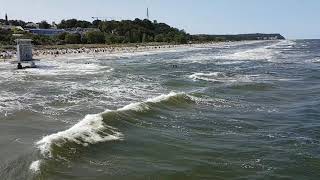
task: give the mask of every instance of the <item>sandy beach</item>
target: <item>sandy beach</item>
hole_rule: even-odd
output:
[[[48,46],[44,47],[38,46],[34,47],[33,52],[33,58],[36,59],[51,58],[56,57],[73,56],[78,55],[76,56],[87,55],[96,56],[103,55],[125,53],[137,53],[142,52],[159,51],[180,48],[196,47],[203,46],[207,46],[214,43],[210,43],[206,44],[195,44],[173,45],[135,45],[117,46],[113,46],[99,47],[99,45],[89,47],[85,46],[77,48],[65,46],[61,47],[55,48],[55,46],[49,47]],[[0,59],[7,60],[12,60],[16,58],[16,50],[8,50],[0,53]]]
[[[137,54],[154,52],[171,51],[186,49],[191,48],[201,48],[214,47],[229,46],[246,43],[247,44],[255,43],[260,41],[239,41],[237,42],[217,42],[197,44],[187,44],[175,45],[171,44],[161,45],[131,45],[131,44],[119,46],[116,45],[112,46],[112,45],[101,47],[103,45],[98,45],[86,46],[80,47],[80,45],[60,46],[62,47],[51,46],[53,47],[47,46],[34,46],[33,53],[33,58],[39,60],[44,59],[76,57],[99,57],[116,55],[123,54],[133,54],[137,53]],[[0,59],[3,61],[11,61],[16,59],[16,54],[17,54],[15,50],[8,50],[0,53]],[[75,46],[79,46],[76,49]]]

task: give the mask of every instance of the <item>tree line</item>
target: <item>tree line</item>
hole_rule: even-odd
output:
[[[74,19],[67,20],[63,20],[58,24],[56,25],[58,29],[63,29],[67,32],[54,36],[48,36],[34,35],[26,32],[22,34],[24,38],[32,38],[35,44],[82,44],[103,44],[136,43],[160,42],[182,44],[186,43],[190,40],[191,36],[184,31],[170,26],[164,23],[159,23],[156,21],[150,22],[152,21],[146,19],[142,20],[141,19],[117,21],[106,21],[96,20],[92,22]],[[15,30],[1,30],[0,34],[6,34],[5,38],[0,35],[0,42],[8,44],[12,44],[15,38],[12,34],[16,34]],[[8,22],[15,26],[19,26],[26,28],[28,23],[18,20],[12,20]],[[72,31],[77,28],[91,28],[94,30],[83,33],[73,33]],[[45,21],[38,23],[39,28],[46,29],[52,28],[50,27],[52,26]],[[94,29],[100,29],[98,31]]]
[[[164,23],[160,23],[146,19],[142,20],[137,18],[135,20],[111,21],[106,21],[96,20],[92,22],[74,19],[63,20],[59,23],[55,25],[55,28],[67,30],[65,32],[55,36],[51,36],[35,35],[27,32],[23,32],[19,29],[12,29],[10,30],[0,29],[0,44],[13,45],[16,38],[31,38],[36,45],[52,45],[75,44],[110,44],[133,43],[147,43],[152,42],[165,43],[184,44],[190,42],[206,42],[229,41],[254,40],[259,40],[267,38],[277,37],[279,39],[284,39],[284,37],[279,34],[253,34],[231,35],[191,35],[182,30],[170,26]],[[14,26],[20,26],[28,29],[27,24],[31,22],[26,22],[19,20],[11,20],[8,22],[0,18],[0,24],[8,23]],[[38,23],[39,28],[44,29],[54,28],[47,21],[42,21]],[[74,29],[86,29],[91,28],[91,30],[78,33]],[[19,33],[19,36],[14,36]]]

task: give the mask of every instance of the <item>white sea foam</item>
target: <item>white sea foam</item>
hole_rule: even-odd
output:
[[[0,113],[8,112],[17,111],[25,109],[30,108],[30,104],[24,103],[27,101],[33,101],[32,96],[34,96],[33,94],[29,93],[19,94],[19,95],[12,92],[11,92],[4,91],[0,92]]]
[[[232,54],[226,55],[224,55],[220,57],[217,58],[219,59],[236,60],[268,60],[272,59],[273,56],[275,52],[274,51],[270,49],[269,50],[267,46],[265,47],[258,48],[242,51],[240,51]]]
[[[67,141],[72,142],[86,146],[89,144],[94,144],[96,143],[121,139],[122,135],[117,129],[110,126],[108,126],[103,123],[103,119],[102,114],[96,114],[94,115],[88,115],[82,120],[67,130],[63,131],[43,137],[40,141],[36,142],[36,144],[40,150],[41,154],[45,156],[45,155],[52,156],[51,151],[52,145],[55,144],[57,145],[62,144]],[[102,132],[107,128],[113,133],[107,134]]]
[[[296,41],[290,40],[282,40],[275,44],[270,46],[270,47],[275,48],[281,48],[286,47],[290,48],[294,47],[297,43]]]
[[[208,73],[194,73],[188,77],[194,80],[201,80],[211,82],[225,82],[229,83],[238,82],[252,82],[257,76],[261,76],[259,75],[230,75],[230,76],[222,72],[212,72]]]
[[[29,169],[34,173],[36,173],[40,171],[41,162],[43,161],[40,160],[36,160],[38,161],[33,161],[30,166]]]
[[[227,51],[217,52],[212,54],[195,53],[189,57],[181,59],[180,61],[194,62],[199,63],[206,63],[209,61],[217,61],[215,64],[219,65],[238,64],[253,60],[266,60],[271,61],[273,60],[275,56],[279,54],[278,47],[281,47],[289,45],[292,46],[296,43],[295,42],[289,41],[278,41],[274,43],[274,44],[262,46],[260,44],[258,48],[253,48],[240,50],[236,51]],[[215,46],[211,46],[211,48],[220,48],[222,47],[229,48],[233,46],[243,45],[247,45],[259,43],[263,42],[261,41],[254,41],[252,42],[247,42],[235,43],[227,44],[229,43],[221,44],[216,44]],[[222,62],[220,61],[223,60]]]
[[[217,59],[234,60],[265,60],[272,61],[274,57],[280,53],[278,50],[284,47],[292,48],[296,43],[296,42],[288,40],[283,40],[285,41],[278,41],[278,42],[271,45],[269,45],[252,49],[244,50],[239,51],[231,54],[228,54],[216,57]]]
[[[235,75],[231,74],[229,75],[225,73],[221,72],[210,72],[206,73],[195,73],[189,76],[189,78],[194,80],[195,81],[202,81],[215,82],[234,83],[241,83],[260,82],[264,82],[276,80],[280,81],[283,79],[277,79],[269,75],[265,74],[259,74],[247,75],[237,74]]]
[[[214,64],[219,65],[226,65],[239,64],[247,62],[245,61],[241,61],[233,60],[231,61],[217,62]]]
[[[217,78],[221,77],[219,78],[226,78],[226,77],[225,73],[219,72],[212,72],[208,73],[195,73],[189,76],[189,78],[190,78],[194,80],[201,80],[214,82],[221,81]]]
[[[18,80],[31,75],[42,76],[70,75],[78,75],[97,74],[102,72],[105,73],[109,68],[110,73],[113,69],[111,67],[100,65],[98,61],[93,59],[86,59],[72,60],[70,57],[65,59],[43,59],[39,62],[36,63],[39,68],[29,68],[17,71],[15,68],[15,65],[8,63],[1,63],[0,74],[0,81]]]
[[[316,58],[312,60],[312,63],[320,63],[320,58]]]
[[[50,61],[43,61],[38,64],[38,68],[33,69],[29,69],[23,70],[27,73],[37,75],[82,75],[95,74],[100,73],[100,70],[104,68],[108,68],[109,67],[102,66],[96,63],[80,62],[68,62],[68,60],[62,61],[48,60]]]

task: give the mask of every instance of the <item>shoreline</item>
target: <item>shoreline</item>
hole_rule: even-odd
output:
[[[76,48],[74,47],[76,46],[70,47],[65,47],[67,46],[57,48],[53,48],[51,47],[50,49],[44,48],[39,49],[35,48],[33,52],[34,56],[35,59],[52,57],[56,58],[70,55],[74,56],[89,55],[95,56],[104,55],[111,55],[121,53],[121,54],[128,53],[132,53],[147,52],[165,50],[179,48],[192,47],[193,45],[192,44],[180,45],[171,45],[167,44],[159,45],[138,45],[134,44],[118,45],[101,45],[99,44],[97,45],[86,46],[76,45],[80,47]]]
[[[189,44],[167,44],[161,43],[139,44],[117,44],[113,45],[101,44],[76,44],[64,45],[44,46],[34,45],[33,52],[33,58],[36,59],[55,58],[62,57],[87,55],[95,57],[96,56],[112,55],[130,53],[153,52],[159,52],[165,50],[170,50],[186,48],[192,48],[211,47],[217,45],[231,45],[237,43],[251,43],[262,42],[258,40],[252,41],[243,41],[221,42],[195,43]],[[13,61],[16,57],[16,50],[9,51],[4,51],[0,53],[0,61]]]
[[[179,48],[183,48],[201,46],[205,46],[214,44],[218,44],[220,42],[213,42],[209,43],[205,43],[183,44],[175,44],[161,43],[139,44],[116,44],[112,45],[104,44],[77,44],[59,45],[45,46],[37,45],[33,45],[33,59],[54,58],[63,56],[74,55],[94,55],[92,56],[99,55],[110,55],[120,53],[132,53],[145,52],[165,50]],[[0,61],[11,61],[15,59],[17,54],[16,50],[3,50],[0,54]]]
[[[51,56],[55,57],[63,55],[74,54],[72,55],[78,54],[78,55],[82,54],[105,53],[112,53],[138,52],[147,51],[153,49],[166,49],[171,48],[188,46],[192,46],[192,44],[184,44],[176,45],[178,44],[156,43],[152,43],[148,44],[115,44],[111,45],[105,44],[78,44],[56,45],[33,45],[33,58],[40,58],[46,56]],[[6,50],[1,48],[0,55],[0,60],[10,60],[16,58],[16,50],[14,45]]]

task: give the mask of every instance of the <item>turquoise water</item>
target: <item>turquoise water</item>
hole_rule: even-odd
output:
[[[0,67],[0,146],[0,179],[170,179],[320,179],[320,97],[320,40],[281,41],[248,42],[228,43],[207,46],[189,47],[143,53],[129,53],[95,57],[62,57],[58,59],[43,59],[38,69],[16,71],[9,63],[2,63]]]

